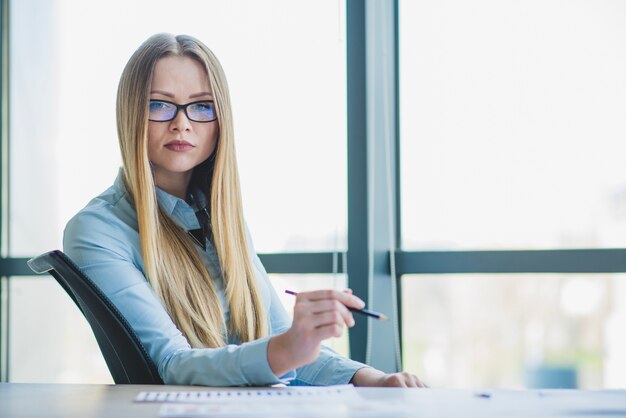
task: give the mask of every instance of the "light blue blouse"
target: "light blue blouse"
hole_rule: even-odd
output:
[[[324,345],[316,362],[278,376],[273,373],[266,358],[269,337],[289,330],[290,319],[275,291],[260,260],[256,254],[249,233],[247,238],[263,302],[268,313],[270,336],[253,341],[241,344],[236,338],[229,337],[227,346],[216,348],[193,349],[172,320],[146,280],[139,238],[136,212],[129,200],[120,172],[114,185],[93,200],[68,222],[64,234],[64,252],[100,287],[130,323],[156,365],[165,384],[222,386],[267,385],[281,383],[293,385],[327,385],[348,383],[356,371],[366,365],[341,356]],[[157,188],[157,197],[160,205],[184,230],[200,228],[194,209],[183,200]],[[216,251],[211,242],[207,240],[206,252],[197,247],[213,280],[225,314],[226,325],[229,326],[229,309],[224,296],[224,285]]]

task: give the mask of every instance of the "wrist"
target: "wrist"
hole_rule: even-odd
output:
[[[350,382],[351,383],[356,386],[378,386],[378,382],[385,376],[385,373],[372,367],[366,366],[365,367],[358,369],[353,376]]]
[[[282,334],[271,337],[268,343],[267,354],[268,362],[271,369],[276,376],[280,376],[298,367],[295,363],[296,363],[292,357],[292,350],[290,348],[290,342],[287,333]]]
[[[290,329],[288,332],[271,337],[268,343],[268,362],[275,375],[280,376],[290,371],[315,361],[319,353],[319,343],[317,349],[311,350],[304,346],[298,338]]]

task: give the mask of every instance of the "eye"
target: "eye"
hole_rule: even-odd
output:
[[[216,119],[215,107],[213,101],[208,101],[204,102],[199,102],[189,105],[188,109],[188,113],[190,118],[195,121],[202,122],[208,122]]]
[[[149,103],[149,120],[158,122],[162,122],[171,120],[175,117],[177,109],[175,105],[167,102],[156,100],[151,100]]]
[[[168,103],[160,101],[150,101],[150,111],[156,111],[168,109],[172,106],[168,104]]]
[[[193,111],[204,112],[213,112],[214,110],[214,106],[213,102],[202,102],[200,103],[195,103],[192,107]]]

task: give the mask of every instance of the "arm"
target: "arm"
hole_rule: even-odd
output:
[[[270,365],[275,372],[279,374],[286,370],[300,367],[311,363],[317,360],[320,354],[322,341],[333,336],[338,337],[342,335],[344,325],[353,326],[354,320],[351,313],[345,306],[352,306],[356,308],[362,308],[365,304],[354,296],[350,294],[333,290],[321,290],[312,292],[299,293],[296,297],[296,303],[294,307],[294,317],[292,325],[287,331],[271,339],[268,349],[268,357]]]
[[[299,293],[297,297],[303,296],[303,300],[297,301],[294,310],[294,323],[288,331],[272,338],[268,350],[269,364],[276,373],[282,373],[281,367],[289,367],[292,363],[308,365],[298,370],[298,379],[306,384],[334,384],[350,382],[357,386],[426,387],[415,375],[405,372],[388,374],[360,363],[341,357],[326,347],[322,354],[320,346],[322,340],[331,336],[340,337],[345,326],[354,327],[354,320],[346,305],[361,309],[365,304],[355,302],[351,293],[323,290],[323,291]]]
[[[264,385],[288,382],[274,375],[267,360],[267,348],[269,337],[241,345],[233,345],[212,349],[193,349],[175,325],[147,282],[143,271],[138,236],[134,229],[115,218],[108,217],[99,212],[87,212],[76,216],[67,226],[64,238],[64,250],[102,290],[112,301],[132,326],[156,365],[165,384],[194,384],[216,386]]]
[[[289,338],[289,332],[292,327],[292,322],[269,279],[267,274],[260,260],[256,255],[249,236],[248,238],[255,266],[260,273],[259,278],[262,282],[262,286],[268,289],[269,295],[270,318],[272,333],[277,335],[270,340],[268,351],[268,356],[270,364],[274,361],[280,362],[288,357],[286,367],[296,367],[296,378],[290,382],[290,385],[321,385],[348,384],[357,370],[369,367],[364,364],[349,359],[338,354],[328,347],[318,344],[315,348],[320,353],[309,363],[299,367],[290,365],[289,361],[297,364],[291,356],[289,342],[285,344],[283,338]],[[340,331],[343,332],[343,325]]]
[[[254,254],[255,264],[266,282],[271,294],[270,316],[274,333],[278,334],[270,340],[268,348],[268,357],[271,368],[278,374],[290,367],[298,367],[296,377],[290,384],[295,385],[326,385],[351,383],[357,386],[427,387],[416,376],[407,372],[388,374],[363,364],[341,356],[329,348],[322,345],[320,337],[316,335],[315,319],[311,319],[317,311],[331,313],[329,317],[333,329],[329,331],[329,324],[316,329],[328,330],[331,335],[340,336],[346,325],[350,327],[355,324],[350,312],[345,308],[344,301],[339,305],[337,296],[346,299],[352,291],[345,292],[327,291],[298,293],[306,298],[295,301],[293,326],[275,291],[259,258]],[[355,307],[362,307],[361,303],[357,303]],[[348,303],[355,300],[348,297]],[[314,332],[308,333],[311,328]]]

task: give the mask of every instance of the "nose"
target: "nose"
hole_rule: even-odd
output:
[[[179,109],[174,119],[170,121],[170,129],[174,131],[189,131],[191,128],[191,124],[185,113],[182,109]]]

